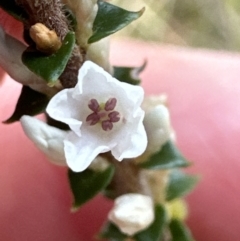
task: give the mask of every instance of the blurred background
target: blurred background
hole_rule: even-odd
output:
[[[129,36],[147,41],[167,43],[184,46],[218,49],[233,51],[240,51],[240,0],[130,0],[110,0],[111,3],[130,11],[137,11],[144,7],[147,9],[141,18],[134,22],[124,29],[118,32],[115,36]]]

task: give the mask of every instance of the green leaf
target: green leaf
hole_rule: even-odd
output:
[[[113,176],[114,172],[114,167],[110,165],[107,169],[102,172],[95,172],[91,170],[88,169],[82,172],[76,173],[70,170],[69,170],[68,174],[70,185],[74,198],[74,202],[72,208],[73,211],[77,210],[78,208],[86,202],[91,199],[106,187],[110,182]]]
[[[15,0],[1,0],[0,3],[0,8],[2,8],[11,15],[15,18],[19,20],[24,22],[27,18],[27,15],[23,8],[19,7],[16,3]]]
[[[189,163],[181,154],[175,145],[170,141],[164,145],[160,151],[154,154],[145,162],[140,164],[140,165],[142,168],[151,169],[169,169],[179,167],[186,167],[190,165],[190,161]]]
[[[64,40],[60,49],[55,53],[49,56],[37,51],[31,51],[27,50],[23,53],[22,58],[23,63],[33,72],[39,76],[41,76],[49,85],[53,85],[58,79],[59,77],[63,72],[67,64],[70,57],[75,44],[75,35],[73,32],[69,32],[66,36]]]
[[[184,223],[179,220],[177,220],[173,219],[170,223],[169,226],[171,233],[172,237],[172,241],[194,241],[194,240],[189,229],[188,228]]]
[[[107,222],[101,230],[99,236],[97,236],[101,239],[107,239],[117,241],[123,241],[128,237],[127,235],[122,233],[117,226],[110,222]]]
[[[123,9],[111,4],[104,1],[98,1],[98,12],[93,24],[93,35],[89,38],[88,43],[92,43],[112,34],[123,28],[129,24],[133,21],[139,18],[143,13],[145,9],[144,8],[141,10],[137,12],[131,12]]]
[[[128,83],[134,85],[139,85],[141,81],[139,77],[139,74],[144,70],[146,66],[146,62],[142,65],[143,66],[131,68],[129,67],[114,67],[114,77],[119,80],[119,81]]]
[[[199,177],[197,176],[186,174],[183,172],[179,170],[174,170],[170,173],[169,177],[169,181],[166,193],[166,197],[167,201],[170,201],[176,198],[181,197],[189,193],[196,185],[199,180]]]
[[[137,241],[159,241],[163,236],[163,232],[167,222],[167,215],[166,211],[163,206],[159,205],[156,205],[155,208],[155,219],[153,223],[146,229],[134,235],[134,239]]]
[[[49,101],[48,97],[45,95],[34,90],[27,86],[23,86],[22,89],[21,93],[19,98],[14,112],[10,118],[3,122],[4,123],[8,124],[17,121],[24,115],[28,115],[32,116],[40,113],[44,111]]]

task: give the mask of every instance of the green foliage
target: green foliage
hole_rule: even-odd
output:
[[[49,101],[48,97],[45,95],[34,90],[27,86],[23,86],[22,89],[21,93],[19,98],[14,112],[10,118],[3,122],[7,124],[17,121],[24,115],[28,115],[32,116],[40,113],[44,111]]]
[[[69,32],[66,36],[64,40],[60,49],[55,53],[49,56],[46,55],[38,51],[35,51],[27,50],[23,53],[22,58],[23,63],[33,72],[39,76],[41,76],[49,85],[53,85],[58,79],[59,77],[63,72],[67,64],[70,57],[75,44],[75,35],[73,32]]]
[[[72,208],[73,211],[75,211],[83,204],[91,199],[106,187],[110,182],[113,176],[114,172],[114,167],[110,165],[107,169],[101,172],[95,172],[91,170],[88,169],[82,172],[76,173],[70,170],[69,170],[68,174],[70,186],[73,194],[74,200]]]
[[[131,12],[118,7],[108,3],[104,1],[98,1],[98,12],[93,24],[93,35],[89,38],[88,43],[92,43],[97,41],[114,33],[125,27],[133,21],[137,19],[143,14],[144,10],[144,8],[141,10],[137,12]]]
[[[160,151],[154,154],[145,162],[139,165],[143,168],[150,169],[169,169],[179,167],[186,167],[190,165],[190,164],[181,154],[175,145],[170,141],[169,141],[162,147]]]
[[[166,197],[167,201],[170,201],[176,198],[183,196],[187,194],[192,190],[193,190],[197,183],[199,179],[199,177],[197,176],[186,174],[183,172],[179,170],[172,170],[169,176],[169,181],[166,193]]]
[[[166,226],[167,220],[167,215],[165,210],[163,206],[160,205],[156,205],[155,208],[155,219],[154,221],[147,229],[140,232],[135,235],[134,238],[137,241],[160,241],[163,236],[164,227]]]
[[[24,22],[27,18],[27,14],[25,13],[23,9],[16,4],[15,0],[1,0],[0,3],[0,8],[4,9],[4,10],[17,19]]]
[[[169,226],[172,237],[172,241],[194,241],[194,240],[189,229],[187,227],[183,222],[179,220],[174,219],[170,222]]]
[[[138,67],[116,67],[115,65],[114,70],[114,77],[119,80],[119,81],[128,83],[134,85],[139,85],[141,81],[139,77],[139,74],[144,70],[146,66],[146,62],[144,62],[144,64],[142,66]]]
[[[117,241],[123,241],[128,237],[127,235],[122,233],[118,228],[117,226],[110,222],[107,222],[103,228],[102,229],[100,235],[99,233],[99,238],[102,239],[108,239],[114,241],[112,240]]]

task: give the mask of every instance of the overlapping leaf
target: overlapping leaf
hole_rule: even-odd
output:
[[[170,225],[169,226],[172,238],[172,240],[170,241],[194,241],[194,240],[189,229],[188,228],[183,222],[175,219],[173,219],[170,223]]]
[[[105,225],[102,229],[100,235],[99,233],[99,238],[104,239],[112,240],[117,241],[122,241],[126,240],[128,236],[127,235],[122,233],[117,226],[110,222],[109,222],[105,224]]]
[[[38,51],[33,51],[27,50],[23,53],[22,60],[25,65],[33,72],[39,76],[41,76],[49,85],[53,85],[58,79],[59,77],[63,72],[67,64],[70,57],[75,44],[75,35],[73,32],[69,32],[66,36],[64,40],[60,49],[55,53],[49,56],[42,53]]]
[[[143,168],[150,169],[169,169],[179,167],[186,167],[190,165],[190,163],[182,156],[180,152],[174,144],[170,141],[164,145],[160,151],[154,154],[145,162],[141,164],[142,169]]]
[[[45,95],[34,90],[27,86],[23,86],[22,89],[21,93],[19,98],[14,112],[10,118],[3,122],[7,124],[10,123],[17,121],[24,115],[28,115],[32,116],[40,113],[44,111],[49,101],[48,97]]]
[[[142,66],[138,67],[119,67],[115,66],[114,69],[114,77],[120,81],[123,82],[128,83],[134,85],[139,85],[141,81],[139,77],[139,74],[144,70],[146,66],[146,62],[144,62],[144,64]]]
[[[73,211],[77,210],[78,208],[86,202],[91,199],[106,187],[110,182],[113,176],[114,172],[114,167],[110,165],[107,169],[101,172],[95,172],[91,170],[88,169],[82,172],[76,173],[70,170],[69,169],[68,175],[71,189],[73,194],[74,200],[72,208]]]
[[[170,201],[176,198],[181,197],[189,193],[196,185],[199,179],[199,177],[197,176],[187,174],[179,170],[172,170],[169,176],[169,181],[166,193],[166,197],[167,201]]]
[[[137,12],[131,12],[123,9],[104,1],[98,1],[98,12],[93,24],[93,35],[89,38],[88,43],[92,43],[97,41],[114,33],[123,28],[129,24],[133,21],[139,18],[143,13],[144,12],[144,8],[141,10]]]

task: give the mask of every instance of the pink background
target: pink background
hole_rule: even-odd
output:
[[[197,241],[234,241],[239,239],[240,221],[240,192],[239,177],[240,165],[239,157],[240,137],[240,80],[240,55],[236,54],[203,50],[195,50],[128,41],[115,41],[111,44],[111,59],[113,64],[130,65],[140,65],[144,59],[148,59],[148,66],[142,75],[144,88],[147,94],[167,93],[169,97],[169,104],[172,116],[172,122],[177,134],[179,148],[189,159],[194,161],[195,165],[190,168],[191,172],[201,174],[202,180],[195,192],[188,197],[190,212],[188,222]],[[71,204],[71,194],[68,187],[66,169],[54,166],[48,162],[42,153],[36,149],[33,145],[24,135],[18,123],[10,125],[0,124],[0,233],[0,240],[13,241],[17,240],[54,241],[77,240],[88,241],[101,225],[111,205],[109,201],[104,201],[102,197],[98,197],[86,205],[78,213],[72,214],[68,211]],[[0,86],[0,120],[5,120],[12,112],[17,99],[20,86],[11,80],[6,80]],[[5,21],[6,16],[0,13],[0,23],[5,23],[5,28],[17,35],[20,30],[17,25]]]

